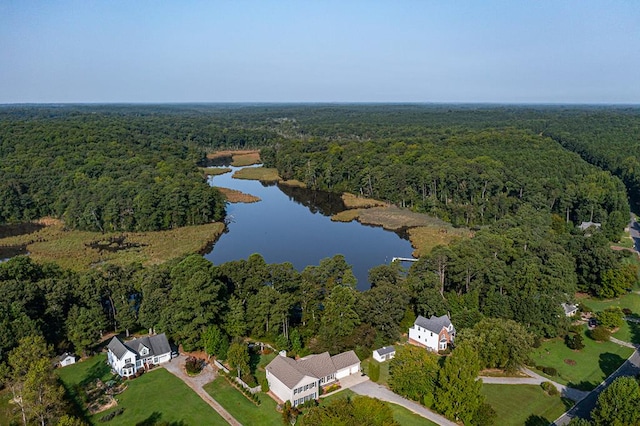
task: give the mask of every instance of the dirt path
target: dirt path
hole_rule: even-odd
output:
[[[180,379],[192,389],[208,404],[226,420],[230,425],[237,426],[243,425],[239,422],[202,388],[216,378],[216,373],[209,363],[198,376],[191,377],[185,373],[184,366],[187,357],[180,355],[179,357],[173,358],[170,362],[161,364],[163,367]]]

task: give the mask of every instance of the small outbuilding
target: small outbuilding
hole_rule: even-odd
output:
[[[394,358],[395,356],[396,351],[394,346],[385,346],[385,347],[377,349],[373,351],[373,359],[379,362],[383,362]]]
[[[561,303],[562,306],[566,317],[571,317],[575,315],[578,311],[578,305],[566,303]]]
[[[76,362],[76,356],[72,354],[68,353],[65,353],[59,357],[59,363],[60,367],[64,367],[68,365],[75,364]]]
[[[587,222],[581,222],[580,226],[579,224],[579,229],[583,231],[585,231],[590,228],[592,227],[596,229],[601,229],[601,223],[593,222],[589,221]]]

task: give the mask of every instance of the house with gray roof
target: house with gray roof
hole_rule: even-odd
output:
[[[373,359],[379,362],[383,362],[394,358],[395,356],[396,351],[394,346],[385,346],[385,347],[377,349],[373,351]]]
[[[579,309],[578,305],[574,304],[566,303],[562,303],[561,305],[565,314],[566,317],[571,317],[575,315],[578,311]]]
[[[310,400],[319,398],[319,389],[323,386],[333,383],[349,375],[360,373],[360,361],[354,351],[348,351],[331,357],[328,352],[312,355],[296,360],[280,355],[273,359],[266,367],[266,376],[270,390],[281,402],[290,401],[293,407]]]
[[[147,369],[152,365],[157,365],[171,360],[171,349],[166,336],[163,332],[163,334],[142,337],[126,342],[122,342],[116,335],[109,343],[107,347],[107,360],[114,371],[122,377],[129,377],[134,375],[141,369]]]
[[[435,352],[446,349],[454,341],[456,331],[448,316],[445,315],[438,317],[432,315],[429,319],[422,316],[418,316],[413,325],[409,330],[409,343],[427,348]]]
[[[60,367],[63,367],[68,365],[75,364],[76,360],[76,356],[72,354],[65,352],[64,354],[59,357],[59,363]]]

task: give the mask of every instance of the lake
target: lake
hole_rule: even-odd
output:
[[[214,245],[212,250],[204,256],[216,265],[235,260],[245,259],[255,252],[261,254],[267,263],[291,262],[298,271],[309,265],[318,265],[320,260],[338,254],[344,255],[358,281],[358,290],[367,290],[370,286],[367,278],[369,269],[380,264],[388,264],[393,257],[411,257],[412,248],[407,238],[382,228],[363,225],[357,222],[344,223],[331,221],[329,216],[345,209],[339,195],[305,189],[273,184],[269,185],[256,181],[233,179],[231,174],[240,168],[231,167],[232,172],[209,178],[209,184],[234,189],[262,198],[260,202],[248,204],[241,203],[227,204],[227,230]]]

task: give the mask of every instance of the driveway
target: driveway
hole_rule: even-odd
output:
[[[417,403],[402,397],[394,393],[385,387],[377,384],[369,380],[350,387],[352,391],[360,395],[365,395],[402,406],[419,415],[440,425],[449,426],[458,426],[458,425],[442,416],[431,411]]]
[[[165,369],[179,378],[192,389],[208,404],[231,425],[236,426],[243,426],[239,422],[204,390],[203,386],[209,383],[215,379],[217,375],[215,371],[208,363],[200,374],[192,377],[186,374],[184,367],[186,359],[187,358],[181,355],[162,365]]]
[[[586,397],[580,401],[572,408],[556,420],[553,424],[559,426],[568,424],[572,418],[577,417],[589,419],[591,410],[596,406],[597,399],[601,392],[613,382],[617,378],[623,376],[637,376],[640,372],[640,353],[636,350],[621,367],[613,373]]]

